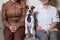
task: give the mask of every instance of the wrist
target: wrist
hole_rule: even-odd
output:
[[[10,26],[6,27],[9,29],[10,29]]]
[[[46,30],[49,32],[52,30],[50,29]]]
[[[10,30],[12,26],[10,26],[9,28]]]

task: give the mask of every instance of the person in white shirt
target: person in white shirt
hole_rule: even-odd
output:
[[[37,17],[37,22],[36,33],[36,37],[40,40],[48,40],[48,38],[51,40],[58,40],[57,36],[58,32],[57,25],[56,27],[57,23],[58,21],[59,23],[59,18],[57,10],[55,7],[50,5],[49,2],[52,0],[39,0],[42,2],[43,6],[39,6],[39,5],[35,7],[34,13],[35,12],[37,12],[36,19]]]

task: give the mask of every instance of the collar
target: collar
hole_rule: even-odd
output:
[[[50,3],[46,9],[50,9],[51,7]],[[45,9],[42,4],[41,8]]]

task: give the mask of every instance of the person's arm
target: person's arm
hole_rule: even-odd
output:
[[[24,26],[24,25],[26,14],[26,6],[25,1],[21,1],[22,11],[21,19],[20,20],[17,26],[18,26],[19,29],[20,26]]]
[[[6,15],[6,10],[5,6],[7,5],[3,4],[2,7],[2,21],[4,26],[8,28],[10,28],[10,25],[7,20]]]
[[[50,31],[58,26],[56,26],[57,24],[58,21],[59,23],[59,18],[57,10],[55,8],[53,15],[54,13],[53,17],[51,26],[48,28],[48,31]]]
[[[51,30],[52,32],[52,29],[56,28],[57,22],[53,22],[49,28],[47,28],[49,29],[45,31],[47,35],[48,37]]]
[[[56,28],[57,22],[53,22],[49,28],[48,29],[49,33],[52,29]]]

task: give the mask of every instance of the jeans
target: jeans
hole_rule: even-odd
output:
[[[56,35],[58,35],[58,31],[51,31],[49,37],[47,35],[44,31],[40,30],[42,31],[36,31],[36,33],[35,33],[37,38],[40,40],[49,40],[47,39],[52,40],[58,40],[58,36]]]

